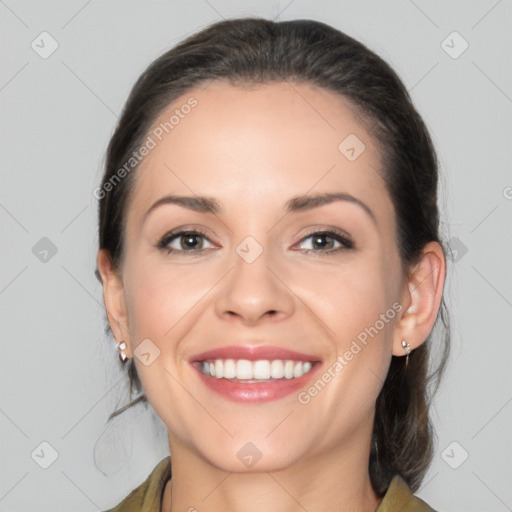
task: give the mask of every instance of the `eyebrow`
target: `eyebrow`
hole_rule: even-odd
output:
[[[285,204],[285,209],[286,213],[300,212],[305,211],[338,201],[344,201],[352,203],[362,208],[370,217],[375,224],[377,224],[377,220],[373,211],[363,202],[350,194],[344,193],[327,193],[307,196],[298,196],[291,199]],[[190,210],[202,213],[210,213],[216,215],[222,214],[223,210],[219,202],[213,198],[201,196],[187,196],[167,195],[156,201],[148,210],[145,215],[145,218],[153,211],[160,206],[167,204],[175,204]]]

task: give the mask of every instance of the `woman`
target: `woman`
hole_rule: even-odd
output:
[[[147,400],[167,427],[170,456],[162,460],[144,482],[111,511],[158,510],[260,511],[289,510],[431,511],[431,507],[415,496],[433,454],[429,382],[438,382],[447,357],[449,332],[443,299],[446,259],[438,231],[437,160],[430,136],[399,78],[384,61],[360,43],[326,24],[308,20],[277,22],[248,17],[216,23],[183,41],[151,64],[133,88],[108,148],[105,174],[95,196],[99,199],[99,244],[97,276],[102,283],[109,324],[133,388],[142,394],[112,417],[141,400]],[[428,374],[431,342],[440,341],[444,355],[432,374]],[[445,328],[438,340],[431,339],[435,323]]]

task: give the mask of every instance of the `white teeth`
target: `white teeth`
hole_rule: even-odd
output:
[[[215,377],[218,378],[222,378],[223,374],[223,361],[219,359],[215,361]]]
[[[245,360],[238,360],[236,363],[236,378],[243,379],[253,379],[253,366],[251,361]]]
[[[235,378],[236,376],[236,364],[234,360],[233,359],[229,359],[224,361],[224,373],[223,377],[226,378]]]
[[[270,366],[270,362],[267,360],[258,360],[253,363],[253,379],[269,379],[271,375]]]
[[[215,360],[203,361],[201,365],[201,370],[203,374],[219,379],[221,378],[243,380],[267,380],[271,378],[276,379],[288,379],[297,378],[309,372],[312,367],[312,363],[308,361],[278,360],[263,360],[251,361],[242,359],[238,360],[230,359],[217,359]]]
[[[282,361],[280,360],[273,360],[270,365],[270,370],[272,379],[273,378],[283,378],[284,376],[284,366]]]
[[[294,370],[294,362],[292,361],[286,361],[286,362],[284,365],[284,376],[286,379],[290,379],[293,378]]]

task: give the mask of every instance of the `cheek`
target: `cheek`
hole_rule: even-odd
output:
[[[335,364],[335,357],[343,357],[342,367],[331,368],[331,373],[342,377],[334,379],[345,389],[358,390],[368,386],[367,393],[370,398],[377,393],[380,379],[384,380],[390,362],[393,328],[397,315],[393,305],[393,294],[390,290],[390,275],[384,272],[378,257],[367,257],[355,259],[349,263],[316,270],[300,280],[294,290],[320,319],[331,345],[330,353],[335,354],[327,365],[328,369]],[[356,388],[352,387],[352,383],[357,383]],[[335,385],[332,389],[341,389]]]
[[[362,258],[358,261],[354,258],[353,262],[343,262],[339,265],[313,269],[310,272],[295,274],[293,290],[302,297],[307,298],[308,302],[334,332],[340,335],[372,325],[392,304],[388,304],[391,294],[388,289],[389,284],[385,274],[379,264],[369,258]]]
[[[174,331],[175,326],[188,314],[214,284],[216,279],[209,279],[204,272],[195,271],[190,268],[184,269],[177,265],[167,265],[149,260],[141,260],[138,265],[133,265],[126,273],[130,278],[130,282],[126,283],[127,295],[127,306],[131,332],[138,336],[154,337],[157,344],[164,338],[168,340],[175,336]]]

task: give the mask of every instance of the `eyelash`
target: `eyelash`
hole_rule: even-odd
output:
[[[312,253],[326,255],[333,255],[345,250],[351,250],[355,248],[354,242],[345,234],[339,231],[332,229],[328,229],[324,230],[316,230],[309,233],[300,240],[301,243],[314,235],[328,236],[344,246],[327,251],[311,249],[303,249],[302,252],[308,254]],[[203,252],[205,249],[185,251],[169,248],[168,245],[176,239],[184,235],[194,235],[202,237],[209,240],[205,233],[196,229],[191,229],[168,233],[158,241],[157,248],[170,254],[173,253],[182,256],[186,255],[187,253],[196,254]]]

